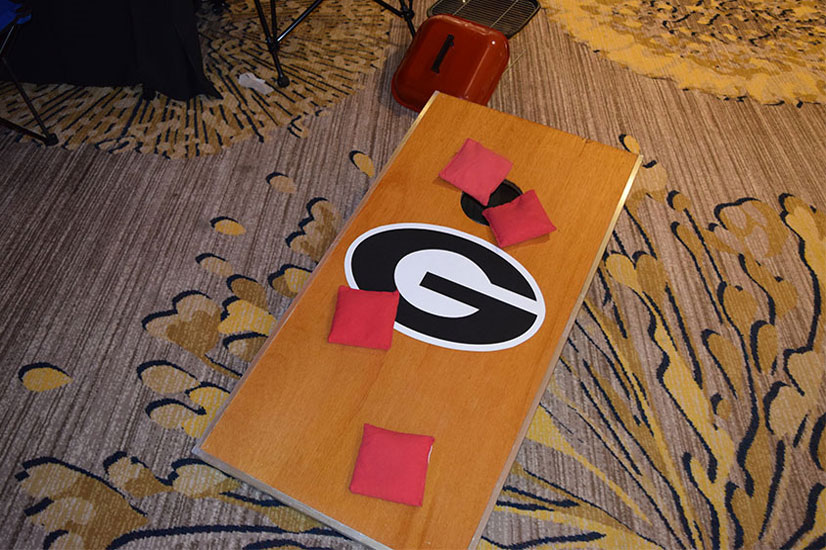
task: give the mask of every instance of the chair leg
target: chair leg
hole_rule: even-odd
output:
[[[58,144],[57,136],[49,131],[29,97],[16,77],[4,55],[12,40],[16,28],[16,24],[11,28],[6,36],[0,49],[0,57],[7,73],[29,109],[42,133],[38,134],[26,128],[16,124],[4,118],[0,117],[0,123],[17,131],[41,141],[48,146]]]
[[[399,0],[401,7],[401,16],[405,21],[411,34],[411,37],[415,37],[415,27],[413,23],[413,18],[415,14],[412,8],[412,0],[408,0],[406,5],[404,0]]]
[[[8,126],[29,136],[42,141],[45,145],[49,146],[57,144],[58,140],[57,136],[49,131],[26,92],[14,74],[9,64],[6,59],[2,59],[3,64],[8,74],[33,116],[42,133],[43,134],[39,134],[5,119],[0,119],[4,125]]]

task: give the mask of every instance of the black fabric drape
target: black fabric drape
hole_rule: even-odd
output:
[[[204,74],[200,46],[192,0],[31,0],[32,20],[21,26],[10,54],[10,61],[19,79],[26,82],[108,86],[140,84],[176,99],[184,100],[200,94],[220,96]]]

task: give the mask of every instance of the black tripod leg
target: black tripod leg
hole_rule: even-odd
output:
[[[394,7],[383,0],[373,0],[374,2],[395,15],[404,19],[411,33],[411,36],[415,37],[415,28],[413,22],[414,12],[412,8],[412,0],[399,0],[400,5],[400,9]]]
[[[290,82],[289,78],[285,74],[280,64],[277,54],[273,53],[274,61],[276,68],[278,76],[276,81],[279,87],[284,88],[288,86]]]
[[[401,7],[401,13],[407,25],[412,37],[415,37],[415,28],[413,22],[414,12],[412,8],[412,0],[408,0],[407,6],[405,4],[405,0],[399,0]]]
[[[275,65],[277,73],[277,83],[279,87],[283,88],[288,86],[290,81],[284,72],[277,54],[277,51],[280,45],[280,39],[276,38],[275,37],[277,29],[276,6],[276,0],[271,0],[270,3],[271,19],[272,25],[271,34],[273,37],[273,41],[275,48],[273,55]]]
[[[270,7],[271,5],[272,30],[267,23],[267,19],[262,6],[260,0],[254,0],[257,12],[265,37],[266,44],[271,55],[277,72],[277,83],[279,87],[285,87],[289,85],[289,79],[284,72],[278,56],[278,43],[274,36],[276,28],[275,5],[275,0],[271,0]]]
[[[3,57],[2,61],[8,74],[27,106],[41,130],[42,134],[38,134],[9,121],[3,121],[8,125],[19,131],[24,133],[41,141],[48,146],[57,144],[58,140],[55,134],[48,131],[48,129],[28,96],[20,83],[14,74],[8,62]]]
[[[12,70],[10,65],[5,57],[6,52],[12,42],[17,26],[15,22],[9,30],[0,46],[0,58],[8,74],[27,106],[41,130],[42,135],[34,132],[5,119],[0,118],[0,123],[39,140],[48,145],[52,145],[57,144],[58,140],[55,134],[49,132],[47,128],[36,109]]]

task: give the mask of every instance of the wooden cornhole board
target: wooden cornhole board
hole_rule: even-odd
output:
[[[556,362],[641,162],[639,156],[436,92],[420,114],[377,181],[318,266],[193,452],[203,460],[372,547],[455,549],[476,546]],[[397,263],[415,271],[417,258],[426,264],[420,275],[434,271],[452,297],[451,284],[471,288],[471,294],[491,295],[498,306],[512,299],[525,325],[502,338],[505,342],[451,346],[453,326],[459,334],[473,307],[416,287],[416,279],[399,284],[402,297],[427,310],[427,294],[437,299],[428,315],[443,316],[444,325],[428,337],[428,327],[397,325],[390,351],[327,344],[338,288],[356,276],[351,248],[371,235],[401,228],[406,224],[429,240],[418,252],[408,239],[397,240],[413,252]],[[558,230],[549,235],[506,248],[506,256],[522,266],[503,278],[487,272],[489,280],[477,277],[490,266],[474,266],[452,251],[438,250],[443,228],[477,251],[487,248],[498,259],[491,229],[468,218],[460,206],[461,191],[437,177],[468,137],[514,162],[508,178],[524,191],[534,189]],[[395,431],[434,436],[422,507],[409,506],[351,493],[348,489],[365,422]],[[393,261],[391,253],[374,258],[378,263]],[[470,271],[452,278],[451,269]],[[484,321],[496,325],[498,312]]]

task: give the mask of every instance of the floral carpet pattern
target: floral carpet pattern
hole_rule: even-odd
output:
[[[16,476],[20,489],[32,498],[32,504],[24,512],[29,521],[45,530],[43,548],[139,548],[153,541],[181,540],[196,545],[213,541],[250,548],[288,547],[309,548],[300,541],[317,540],[321,549],[332,543],[350,544],[339,534],[272,498],[266,497],[188,454],[170,461],[168,467],[156,473],[139,457],[114,448],[95,470],[84,469],[53,456],[38,456],[25,461]],[[274,327],[276,319],[268,308],[268,293],[276,293],[288,299],[295,296],[341,227],[343,217],[335,206],[320,196],[306,203],[306,216],[297,222],[295,231],[285,236],[284,245],[305,259],[301,265],[285,264],[269,275],[266,285],[235,271],[231,262],[207,251],[192,259],[217,283],[225,284],[224,300],[215,300],[200,289],[185,289],[172,298],[170,309],[151,313],[140,321],[147,338],[154,337],[186,353],[203,368],[184,367],[162,357],[148,358],[136,367],[134,377],[145,389],[146,399],[134,413],[166,430],[185,432],[194,445],[227,397],[234,381],[238,379]],[[262,518],[267,525],[180,524],[167,530],[151,527],[163,522],[151,514],[153,500],[170,493],[191,500],[210,499]],[[73,378],[55,365],[37,363],[20,367],[18,392],[54,392],[53,399],[72,400]],[[222,215],[208,221],[218,240],[243,239],[246,232],[240,222]],[[267,177],[274,192],[289,194],[294,190],[280,176],[277,186]],[[369,161],[354,162],[364,154],[354,151],[349,155],[354,171]]]
[[[217,153],[233,144],[249,139],[266,140],[280,127],[287,127],[294,136],[303,137],[307,133],[302,118],[314,115],[360,89],[362,77],[380,66],[386,49],[390,15],[374,3],[349,0],[327,0],[280,44],[279,59],[292,84],[283,90],[276,85],[277,74],[252,2],[231,2],[228,11],[217,15],[203,7],[198,15],[205,74],[221,95],[220,99],[199,95],[187,101],[174,100],[160,94],[149,100],[141,99],[142,87],[84,87],[61,84],[25,86],[46,124],[58,137],[60,146],[73,150],[85,144],[110,152],[137,151],[172,158],[186,158]],[[0,114],[24,126],[32,124],[30,112],[10,81],[0,84]],[[278,3],[279,28],[283,30],[307,5],[299,0]],[[239,76],[251,72],[272,90],[265,92],[239,84]],[[269,15],[269,2],[262,2],[264,9]]]
[[[650,2],[638,0],[540,0],[550,19],[572,36],[608,58],[647,76],[672,79],[681,87],[704,91],[726,98],[750,97],[762,103],[826,102],[826,4],[821,0],[670,0]]]
[[[687,196],[671,188],[652,192],[639,187],[629,201],[624,222],[636,228],[635,235],[615,235],[558,368],[528,433],[528,444],[550,449],[578,479],[589,478],[611,497],[607,507],[587,500],[562,477],[549,478],[527,464],[517,463],[497,509],[568,527],[570,533],[556,539],[529,541],[540,547],[553,542],[553,548],[823,548],[826,543],[826,459],[824,394],[822,295],[825,273],[826,218],[821,211],[791,195],[780,195],[774,205],[749,197],[716,206],[713,220],[700,219]],[[706,291],[699,295],[685,295],[667,266],[674,261],[650,235],[637,209],[642,201],[655,202],[673,213],[672,238],[679,243],[682,266],[694,266],[686,272]],[[590,454],[600,446],[613,457],[614,465],[596,464]],[[687,315],[688,305],[708,312],[700,320]],[[795,286],[787,277],[797,278],[801,271],[808,273],[806,285]],[[785,511],[799,505],[806,514],[790,518]],[[513,548],[488,539],[491,548]]]

